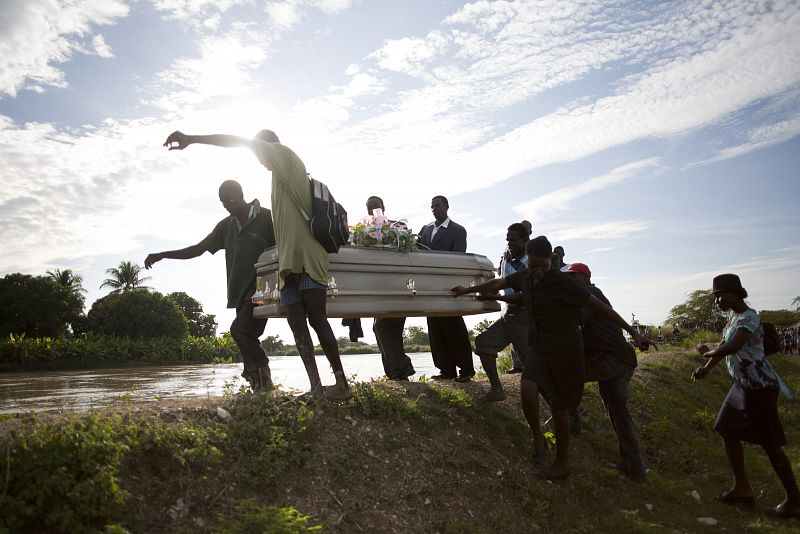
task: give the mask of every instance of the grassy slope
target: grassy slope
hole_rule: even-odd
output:
[[[650,472],[645,482],[634,482],[618,474],[611,464],[617,460],[616,442],[603,411],[595,385],[588,385],[583,404],[585,433],[572,439],[572,476],[562,483],[540,482],[535,476],[529,432],[519,409],[518,375],[503,377],[510,396],[505,402],[482,406],[478,401],[486,387],[485,382],[441,386],[429,383],[359,383],[354,401],[312,415],[297,401],[278,395],[242,395],[199,403],[177,405],[164,401],[147,406],[118,406],[115,417],[104,412],[90,417],[91,426],[66,416],[4,421],[2,449],[9,481],[1,507],[20,520],[16,527],[76,530],[75,524],[97,529],[114,523],[135,532],[256,532],[263,531],[298,532],[321,525],[326,532],[522,532],[535,531],[604,532],[665,530],[682,532],[706,529],[696,518],[713,517],[729,531],[797,532],[800,522],[779,522],[764,513],[782,499],[781,487],[760,448],[746,447],[746,460],[757,497],[757,510],[739,510],[714,502],[713,497],[731,483],[721,443],[710,427],[729,384],[722,367],[703,383],[692,383],[687,377],[700,360],[679,348],[642,355],[631,389],[631,405]],[[800,401],[780,401],[780,412],[790,444],[786,451],[800,475]],[[779,356],[773,361],[793,391],[800,391],[800,358]],[[96,480],[100,471],[118,483],[120,502],[90,498],[93,490],[105,496],[114,493]],[[45,513],[59,508],[76,511],[75,522],[59,526]],[[186,505],[185,514],[178,506],[175,521],[167,512],[181,497]],[[217,406],[225,406],[233,415],[227,422],[217,415]],[[37,499],[42,503],[40,511],[24,509]],[[124,445],[117,453],[109,449],[109,442]],[[68,490],[81,483],[81,498]],[[76,467],[85,456],[97,461]],[[60,473],[50,479],[42,473]]]

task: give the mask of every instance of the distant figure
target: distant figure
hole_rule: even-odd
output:
[[[532,232],[532,223],[527,220],[523,220],[522,219],[521,224],[526,228],[528,237],[529,239]]]
[[[416,372],[410,358],[405,352],[403,344],[403,333],[406,320],[403,316],[399,318],[375,318],[373,328],[381,355],[384,371],[388,379],[398,381],[405,381]],[[370,196],[365,204],[369,215],[373,215],[375,209],[380,209],[385,216],[385,208],[382,198],[375,196]]]
[[[545,236],[540,236],[526,243],[527,269],[513,274],[506,278],[492,280],[469,288],[459,286],[452,289],[455,296],[502,289],[508,286],[522,292],[524,303],[531,317],[533,339],[521,381],[521,401],[524,414],[533,434],[534,446],[534,463],[544,463],[547,452],[546,442],[539,418],[539,396],[540,390],[550,406],[554,421],[556,441],[556,458],[551,467],[539,476],[549,480],[565,479],[569,474],[568,451],[570,427],[568,410],[579,405],[583,391],[584,370],[581,334],[579,324],[579,309],[586,306],[611,320],[630,334],[637,345],[646,346],[653,342],[634,329],[611,308],[572,280],[569,275],[551,268],[552,247]]]
[[[219,187],[219,199],[230,215],[219,222],[208,236],[197,244],[181,249],[148,254],[144,262],[145,268],[149,269],[157,262],[165,258],[183,260],[198,257],[207,251],[213,254],[221,249],[225,250],[227,278],[227,307],[236,309],[236,317],[230,326],[230,332],[242,355],[244,369],[242,375],[254,390],[273,386],[267,357],[259,342],[259,338],[265,330],[267,319],[254,319],[251,298],[256,288],[256,277],[255,264],[263,251],[276,244],[271,210],[260,207],[259,201],[245,202],[241,185],[234,180],[227,180]]]
[[[759,315],[744,302],[748,295],[736,274],[721,274],[713,279],[712,290],[717,306],[724,312],[732,312],[724,329],[721,343],[712,349],[706,344],[697,345],[697,351],[708,359],[707,364],[692,371],[692,380],[702,380],[724,357],[728,372],[733,383],[716,418],[714,429],[721,435],[734,478],[732,488],[720,494],[717,499],[726,504],[751,507],[755,506],[755,497],[746,475],[742,440],[762,446],[785,490],[785,500],[774,508],[774,513],[780,518],[800,518],[800,494],[790,461],[783,449],[786,439],[778,414],[777,403],[779,393],[780,379],[765,355],[763,345],[764,331]]]
[[[163,145],[180,151],[192,144],[203,144],[224,147],[246,147],[251,149],[260,163],[272,173],[272,202],[278,251],[279,284],[282,304],[287,310],[287,320],[292,330],[297,348],[309,377],[312,399],[320,406],[327,397],[333,400],[349,399],[352,395],[343,370],[337,342],[327,318],[326,307],[326,295],[328,275],[328,254],[313,235],[303,213],[311,213],[312,203],[308,177],[304,163],[291,149],[280,143],[276,134],[269,130],[262,130],[252,139],[223,134],[205,135],[187,135],[178,131],[171,133]],[[323,391],[314,355],[314,347],[308,328],[309,324],[313,327],[334,373],[336,385]]]
[[[475,353],[479,356],[490,383],[490,389],[484,398],[484,402],[504,401],[506,397],[498,375],[496,360],[499,352],[512,343],[512,357],[514,367],[508,372],[521,373],[529,353],[529,315],[522,300],[522,294],[510,288],[504,288],[502,296],[498,298],[507,302],[507,306],[502,316],[488,328],[475,338]],[[509,276],[518,271],[525,271],[527,264],[525,249],[528,239],[527,231],[521,223],[514,223],[508,227],[506,236],[508,255],[501,260],[501,277]]]
[[[559,270],[563,268],[566,265],[564,261],[565,255],[563,246],[556,246],[553,250],[553,254],[555,258],[555,268]]]
[[[629,383],[637,364],[637,360],[635,350],[623,335],[620,327],[605,316],[598,313],[587,305],[580,308],[585,369],[584,382],[597,381],[600,395],[614,430],[617,436],[621,461],[617,466],[621,472],[633,478],[639,479],[645,477],[646,470],[637,439],[633,421],[627,407]],[[568,273],[578,285],[584,288],[607,305],[612,306],[601,290],[591,282],[591,272],[588,266],[582,263],[574,263],[567,266],[564,272]]]
[[[472,349],[463,317],[459,316],[449,317],[428,317],[427,321],[432,355],[434,364],[439,370],[439,374],[430,378],[436,380],[454,379],[460,382],[468,382],[475,374],[472,358]],[[443,195],[432,197],[431,208],[435,221],[424,226],[419,233],[418,242],[422,247],[437,251],[466,252],[467,244],[467,233],[464,227],[451,220],[448,216],[449,202]],[[456,371],[460,367],[460,374]]]

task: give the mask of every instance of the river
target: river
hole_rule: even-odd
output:
[[[233,385],[234,391],[246,383],[240,376],[242,364],[230,364],[172,365],[71,371],[45,371],[0,373],[0,414],[61,410],[82,410],[109,405],[121,401],[149,401],[162,399],[222,396],[227,385]],[[310,385],[301,360],[298,356],[272,356],[270,362],[273,379],[280,389],[289,392],[307,391]],[[341,355],[345,374],[357,381],[367,381],[384,375],[380,354]],[[409,354],[417,373],[410,380],[415,380],[424,375],[431,376],[437,373],[429,353]],[[323,385],[334,384],[334,379],[325,356],[318,356],[316,359]],[[479,360],[475,357],[475,367],[479,367]]]

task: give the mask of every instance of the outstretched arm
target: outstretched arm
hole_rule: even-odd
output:
[[[164,259],[177,259],[182,260],[194,258],[200,256],[205,252],[205,248],[199,243],[182,249],[148,254],[144,263],[146,269],[150,269],[153,265],[155,263]]]
[[[606,304],[595,296],[591,294],[589,300],[586,304],[592,309],[606,317],[616,324],[630,335],[634,341],[634,345],[645,350],[652,344],[657,349],[656,344],[647,336],[643,336],[626,321],[610,306]]]
[[[244,147],[253,148],[253,140],[238,136],[223,134],[199,135],[189,135],[176,131],[169,135],[163,145],[170,150],[182,150],[192,144],[203,144],[222,147]]]
[[[483,292],[495,293],[502,289],[511,287],[505,278],[498,278],[470,287],[457,286],[451,289],[454,298],[465,294]]]
[[[707,350],[703,352],[699,351],[703,356],[709,358],[705,365],[694,370],[691,376],[693,380],[699,380],[705,377],[711,369],[717,365],[725,356],[735,353],[742,349],[749,339],[750,333],[746,328],[738,328],[730,340],[726,342],[722,342],[715,348],[711,350]]]

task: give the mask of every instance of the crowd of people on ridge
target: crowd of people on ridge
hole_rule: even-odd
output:
[[[628,386],[637,363],[633,346],[621,333],[626,330],[635,346],[645,349],[654,342],[625,321],[611,306],[604,293],[591,282],[591,269],[584,263],[565,263],[563,247],[553,247],[545,235],[530,239],[533,230],[527,220],[509,225],[506,236],[507,248],[500,265],[500,277],[472,287],[453,287],[453,297],[479,292],[479,298],[501,300],[508,304],[502,316],[475,339],[475,350],[491,384],[484,400],[491,402],[506,399],[496,366],[497,354],[510,343],[514,365],[510,372],[521,374],[521,405],[533,436],[535,464],[544,464],[550,452],[540,422],[539,395],[549,404],[555,428],[555,459],[541,474],[542,479],[559,480],[568,477],[571,418],[581,401],[585,381],[595,381],[619,442],[620,471],[634,478],[644,478],[646,470],[627,404]],[[226,251],[228,307],[238,310],[230,330],[243,355],[244,375],[254,390],[272,386],[268,359],[258,343],[267,321],[255,319],[249,298],[255,290],[255,264],[259,254],[268,246],[277,246],[281,301],[311,383],[310,399],[321,406],[327,400],[346,400],[352,395],[326,313],[328,255],[313,236],[302,214],[312,211],[306,169],[301,159],[269,130],[262,130],[252,139],[228,135],[187,135],[177,131],[169,135],[163,146],[180,151],[193,144],[250,148],[260,163],[272,173],[272,211],[261,207],[257,200],[245,203],[241,185],[228,180],[219,189],[219,199],[229,213],[202,242],[179,250],[151,253],[145,261],[146,268],[163,259],[187,259],[222,249]],[[742,440],[762,446],[785,489],[786,499],[773,510],[779,517],[800,517],[800,495],[790,462],[782,448],[787,442],[776,410],[780,379],[763,353],[763,328],[758,314],[743,301],[748,296],[737,275],[727,273],[713,278],[713,292],[718,306],[731,315],[718,346],[698,346],[708,363],[692,372],[692,380],[702,380],[714,366],[724,359],[733,383],[713,427],[721,434],[734,479],[733,487],[717,497],[722,503],[753,507],[755,499],[745,473]],[[439,372],[435,380],[469,381],[474,375],[471,348],[462,316],[428,318],[432,355]],[[439,194],[430,201],[434,220],[419,231],[419,243],[430,250],[465,252],[467,231],[448,217],[449,200]],[[415,371],[402,349],[403,320],[376,320],[373,326],[389,379],[405,380]],[[307,326],[313,327],[337,379],[334,387],[322,388]],[[385,206],[378,196],[367,200],[368,213]]]

